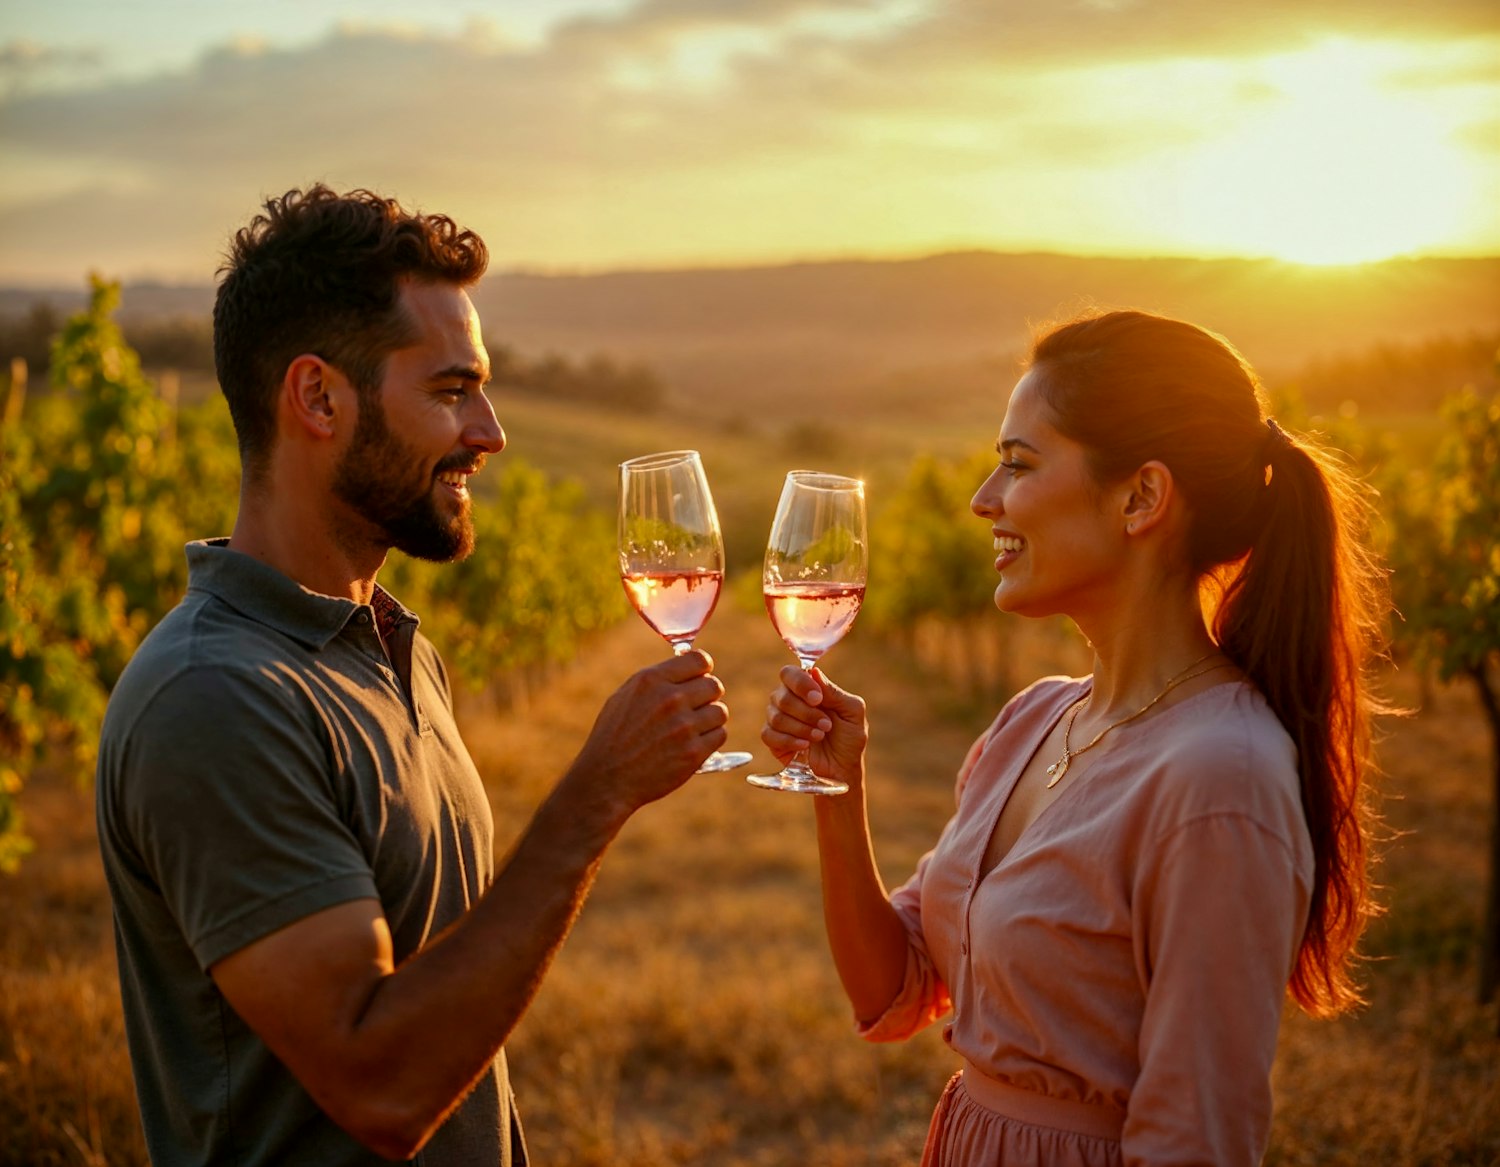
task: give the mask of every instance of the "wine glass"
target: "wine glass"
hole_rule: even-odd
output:
[[[636,457],[620,464],[619,557],[622,580],[628,599],[649,626],[666,640],[676,655],[686,654],[716,606],[723,585],[724,555],[720,525],[698,451],[681,450]],[[711,753],[697,772],[720,772],[745,765],[753,758],[747,751]]]
[[[857,479],[811,471],[793,471],[787,474],[769,538],[764,564],[763,591],[771,621],[804,670],[811,670],[821,656],[848,632],[862,604],[865,592],[868,559],[864,485]],[[842,794],[848,785],[817,776],[808,764],[804,750],[776,775],[749,775],[748,782],[769,789],[820,794]]]

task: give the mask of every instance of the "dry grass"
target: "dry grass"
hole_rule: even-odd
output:
[[[109,902],[98,857],[91,799],[87,791],[39,774],[25,792],[22,807],[38,848],[16,877],[0,877],[0,1164],[33,1167],[144,1163],[116,980]]]
[[[606,861],[588,908],[511,1046],[514,1074],[536,1159],[556,1167],[676,1165],[881,1167],[914,1162],[933,1102],[955,1062],[933,1030],[902,1046],[870,1046],[855,1039],[822,937],[810,809],[805,799],[753,790],[737,775],[703,777],[631,823]],[[1484,732],[1467,691],[1440,691],[1418,717],[1396,725],[1386,748],[1390,823],[1401,831],[1382,868],[1391,910],[1372,935],[1371,1007],[1335,1024],[1289,1016],[1276,1073],[1278,1111],[1270,1164],[1489,1164],[1500,1162],[1500,1062],[1495,1009],[1475,1006],[1473,962],[1488,815]],[[119,1016],[108,914],[87,794],[38,775],[22,804],[40,847],[17,878],[0,881],[0,1164],[144,1164]],[[900,881],[951,811],[951,770],[989,711],[961,709],[857,632],[828,661],[832,676],[857,681],[875,711],[871,782],[875,832],[887,880]],[[554,680],[522,710],[466,709],[470,745],[490,783],[503,848],[586,732],[606,688],[661,651],[644,627],[631,623],[600,638],[575,668]],[[703,637],[730,689],[734,745],[752,750],[764,695],[787,655],[760,614],[724,606]]]

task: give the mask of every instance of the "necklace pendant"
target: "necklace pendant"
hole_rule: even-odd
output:
[[[1064,777],[1071,759],[1066,752],[1059,760],[1047,768],[1046,773],[1051,776],[1045,788],[1050,790]]]

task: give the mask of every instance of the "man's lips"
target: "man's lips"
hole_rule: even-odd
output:
[[[435,476],[438,481],[458,495],[465,496],[468,492],[467,482],[469,477],[477,473],[483,468],[484,460],[481,456],[478,460],[439,464]]]

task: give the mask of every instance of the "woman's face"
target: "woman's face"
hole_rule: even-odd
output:
[[[1003,611],[1034,617],[1063,614],[1075,617],[1107,600],[1120,571],[1125,543],[1122,488],[1102,486],[1089,474],[1084,447],[1061,434],[1053,425],[1051,412],[1038,389],[1045,373],[1033,368],[1022,377],[1012,394],[996,446],[1002,461],[972,499],[972,511],[991,523],[995,542],[995,568],[1001,577],[995,591],[995,604]]]

